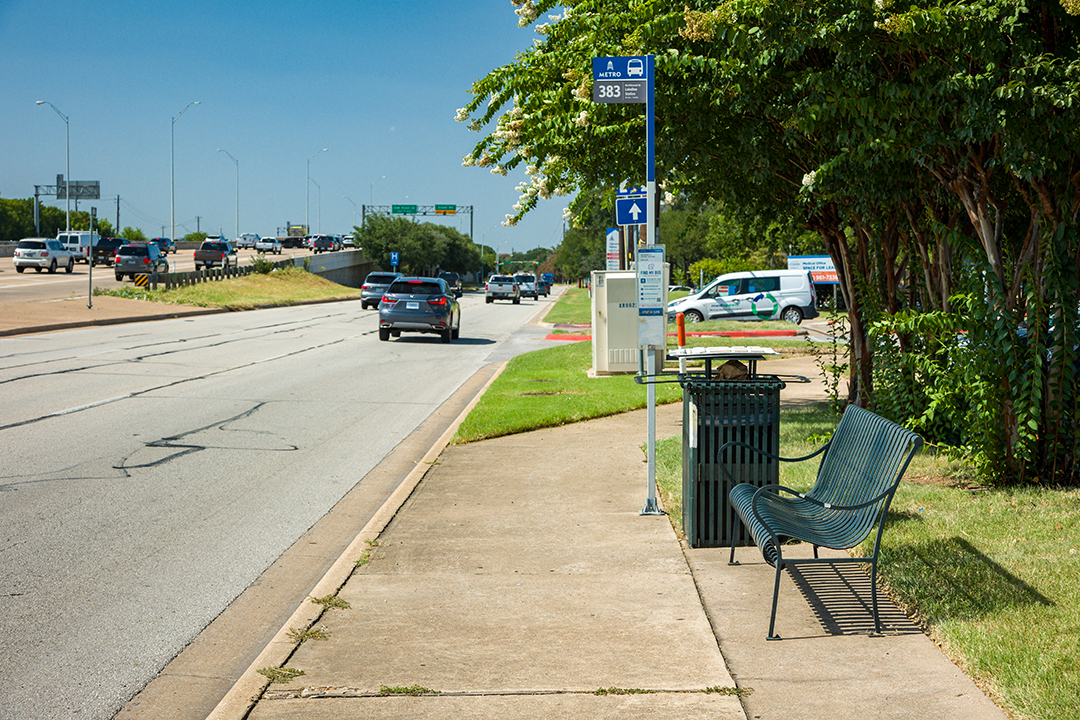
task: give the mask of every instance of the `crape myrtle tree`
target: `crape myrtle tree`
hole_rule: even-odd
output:
[[[577,194],[570,211],[580,213],[597,193],[609,197],[619,183],[643,181],[644,107],[591,103],[591,60],[598,55],[656,55],[657,181],[666,192],[701,202],[712,201],[815,231],[836,265],[848,314],[852,363],[848,398],[970,447],[984,474],[995,480],[1075,481],[1078,433],[1075,382],[1080,263],[1077,223],[1080,198],[1078,0],[946,2],[735,0],[727,2],[572,0],[517,3],[519,22],[540,34],[532,47],[472,85],[473,99],[457,116],[486,133],[464,161],[503,174],[523,166],[527,175],[509,225],[550,195]],[[564,12],[537,21],[559,4]]]

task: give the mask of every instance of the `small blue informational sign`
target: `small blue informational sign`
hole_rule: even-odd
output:
[[[648,204],[646,199],[642,197],[632,197],[626,198],[616,197],[616,208],[617,224],[621,226],[646,224],[648,216],[647,210]]]
[[[393,250],[390,255],[391,255],[391,265],[396,268],[399,264],[399,253]]]

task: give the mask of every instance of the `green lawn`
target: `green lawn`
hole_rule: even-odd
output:
[[[551,427],[644,407],[646,403],[645,388],[635,383],[632,375],[621,375],[591,379],[586,375],[592,363],[591,356],[592,342],[585,341],[553,347],[515,357],[460,426],[453,442],[457,444],[546,427]],[[657,400],[660,404],[681,399],[681,388],[677,385],[657,385]]]

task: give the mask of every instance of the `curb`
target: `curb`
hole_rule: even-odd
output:
[[[374,541],[387,526],[414,491],[438,457],[448,445],[462,422],[484,395],[489,387],[501,374],[507,365],[505,360],[497,370],[445,431],[362,529],[310,592],[308,598],[337,594],[350,578],[355,569],[357,561],[367,549],[368,543]],[[258,673],[259,668],[284,666],[299,646],[297,642],[288,638],[289,631],[298,628],[308,629],[321,618],[326,609],[305,599],[207,717],[207,720],[242,720],[248,716],[270,684],[269,679]]]

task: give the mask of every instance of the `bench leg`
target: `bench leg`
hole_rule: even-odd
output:
[[[874,629],[873,636],[882,636],[882,632],[879,614],[877,593],[876,574],[876,559],[871,565],[872,604],[874,623]]]
[[[782,559],[778,557],[776,565],[774,588],[769,629],[766,640],[781,640],[780,636],[775,634],[774,630],[780,583],[780,578],[783,565]]]

